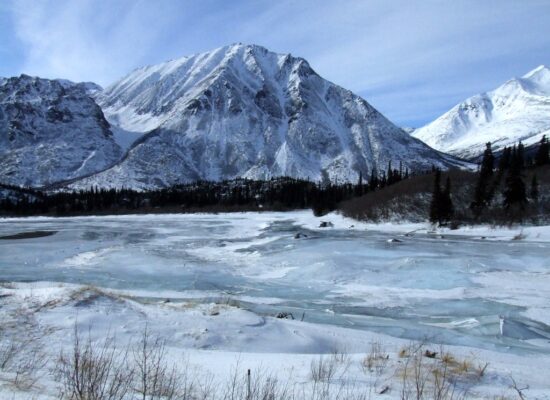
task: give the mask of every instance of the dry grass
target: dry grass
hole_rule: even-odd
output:
[[[438,352],[427,349],[424,343],[411,344],[403,354],[408,354],[398,374],[401,381],[400,400],[460,400],[466,398],[471,381],[469,373],[472,369],[471,361],[465,360],[457,361],[456,357],[451,354],[441,347]]]
[[[406,358],[410,356],[409,352],[409,348],[408,346],[404,346],[399,350],[398,355],[399,358]]]
[[[364,371],[370,373],[374,372],[377,376],[382,375],[386,368],[389,361],[389,355],[384,349],[380,341],[376,341],[371,343],[370,352],[366,355],[362,361],[361,365]]]

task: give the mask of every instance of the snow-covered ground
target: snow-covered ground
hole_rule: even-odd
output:
[[[23,337],[31,332],[44,338],[46,352],[53,358],[63,349],[70,349],[75,322],[95,340],[113,334],[121,346],[135,341],[146,326],[166,340],[170,358],[181,363],[185,358],[203,375],[211,374],[222,382],[238,362],[239,372],[267,370],[304,387],[311,383],[310,363],[324,353],[346,352],[345,379],[372,393],[372,398],[401,398],[402,370],[408,358],[398,356],[401,349],[412,342],[425,342],[428,349],[440,352],[440,343],[459,360],[468,362],[470,370],[461,387],[468,387],[470,398],[518,395],[510,386],[512,377],[528,398],[550,398],[550,382],[546,379],[550,364],[550,227],[498,228],[482,227],[432,231],[427,224],[364,224],[333,214],[316,219],[307,211],[287,213],[156,215],[63,218],[21,218],[0,220],[0,236],[33,231],[57,231],[52,236],[0,241],[0,317],[9,331]],[[371,352],[373,343],[380,343],[390,359],[379,374],[366,372],[360,362]],[[28,398],[29,393],[13,387],[13,371],[0,372],[0,398]],[[45,373],[30,391],[40,398],[58,398],[52,374]],[[292,313],[294,320],[274,318],[280,312]],[[489,363],[484,375],[474,379],[476,370]],[[323,220],[329,227],[318,227]],[[383,395],[375,394],[388,387]]]

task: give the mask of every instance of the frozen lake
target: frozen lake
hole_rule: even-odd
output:
[[[472,235],[435,236],[421,231],[405,236],[409,226],[403,226],[401,233],[370,229],[333,215],[335,227],[317,228],[321,219],[314,218],[307,212],[290,213],[176,215],[13,219],[0,221],[0,236],[35,231],[56,231],[54,235],[34,238],[0,240],[0,280],[10,282],[34,282],[43,281],[85,284],[128,291],[145,302],[155,300],[211,302],[213,298],[230,300],[259,315],[274,315],[280,312],[291,312],[295,318],[313,322],[381,333],[395,337],[503,351],[549,353],[550,349],[550,243],[543,241],[488,240]]]

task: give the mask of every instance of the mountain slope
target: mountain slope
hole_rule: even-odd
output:
[[[22,76],[0,80],[0,183],[29,186],[40,186],[67,179],[82,177],[106,168],[114,164],[122,155],[121,149],[113,140],[109,125],[98,105],[86,94],[90,90],[98,90],[96,86],[89,84],[75,84],[68,81],[59,81]]]
[[[128,132],[140,132],[144,135],[131,147],[122,162],[110,169],[77,183],[76,187],[95,185],[146,189],[197,180],[218,180],[242,177],[261,179],[284,175],[315,180],[356,181],[360,171],[365,177],[372,169],[385,170],[390,160],[395,167],[400,162],[412,170],[427,169],[434,165],[444,168],[457,164],[455,160],[433,150],[394,125],[359,96],[321,78],[304,59],[271,52],[260,46],[236,44],[209,52],[138,69],[98,94],[96,98],[110,122]]]
[[[542,135],[550,133],[550,69],[542,65],[521,78],[512,79],[493,91],[476,95],[459,104],[431,123],[414,131],[412,135],[438,150],[468,159],[476,157],[483,152],[486,142],[492,142],[494,151],[521,141],[528,145],[539,141]]]

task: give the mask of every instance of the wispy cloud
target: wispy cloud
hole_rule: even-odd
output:
[[[465,97],[494,87],[510,77],[520,75],[542,63],[550,63],[550,2],[535,0],[464,0],[458,1],[426,0],[414,2],[406,0],[335,1],[313,0],[246,1],[120,0],[23,0],[12,2],[10,8],[16,38],[23,46],[19,71],[47,77],[62,77],[74,80],[91,80],[106,85],[136,67],[207,50],[237,41],[262,44],[273,50],[303,56],[324,77],[359,93],[398,123],[418,125],[433,118]]]
[[[144,6],[145,2],[125,1],[114,2],[85,0],[73,1],[58,1],[16,1],[13,6],[16,33],[20,40],[26,44],[23,70],[28,73],[51,77],[62,77],[75,80],[96,80],[104,83],[127,72],[128,65],[147,59],[155,43],[161,39],[162,30],[155,27],[151,29],[151,21],[175,22],[163,7],[152,7],[153,2],[147,2],[150,6]]]

